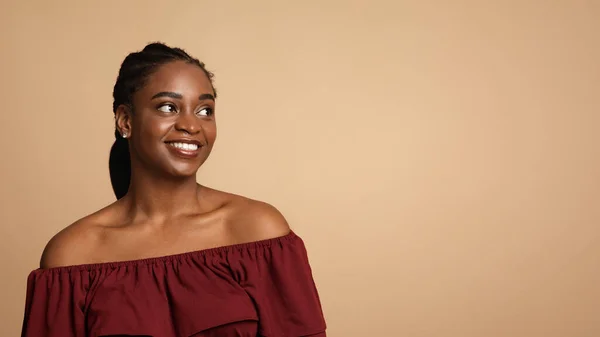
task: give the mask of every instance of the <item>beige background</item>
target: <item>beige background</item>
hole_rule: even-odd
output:
[[[296,231],[306,240],[329,326],[329,336],[583,337],[600,336],[600,2],[596,1],[237,1],[3,1],[1,11],[1,145],[2,163],[0,321],[3,336],[17,336],[20,331],[27,273],[36,267],[44,243],[59,229],[113,201],[107,170],[108,150],[114,138],[110,96],[119,65],[125,55],[156,39],[185,48],[215,71],[220,97],[217,105],[220,135],[212,156],[197,177],[205,184],[271,202],[283,212]]]

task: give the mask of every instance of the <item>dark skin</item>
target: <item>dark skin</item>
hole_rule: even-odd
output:
[[[288,234],[290,230],[286,221],[279,211],[269,204],[202,186],[196,182],[196,172],[209,156],[217,136],[214,93],[208,78],[198,66],[179,61],[175,61],[161,66],[147,81],[145,86],[133,96],[133,108],[122,105],[116,111],[117,129],[126,134],[129,141],[132,164],[132,175],[130,189],[126,196],[110,205],[72,224],[53,237],[45,248],[41,261],[41,269],[73,265],[133,260],[163,256],[279,237]],[[196,142],[199,146],[193,157],[180,156],[170,148],[170,141]]]

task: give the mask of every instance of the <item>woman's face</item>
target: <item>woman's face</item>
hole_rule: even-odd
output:
[[[122,123],[130,129],[125,129],[130,135],[130,151],[133,161],[137,161],[145,168],[160,174],[166,174],[176,177],[194,176],[199,168],[209,156],[216,137],[215,104],[214,92],[210,81],[202,69],[195,65],[181,61],[176,61],[163,65],[147,79],[145,86],[133,95],[134,112],[123,117]],[[133,163],[132,169],[138,166]]]

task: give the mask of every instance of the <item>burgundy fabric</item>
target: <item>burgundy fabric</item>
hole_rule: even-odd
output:
[[[325,336],[325,321],[303,241],[294,232],[285,236],[268,240],[142,260],[84,265],[35,270],[28,277],[27,296],[22,333],[22,337],[64,337],[139,336],[165,337],[260,336],[274,337]]]

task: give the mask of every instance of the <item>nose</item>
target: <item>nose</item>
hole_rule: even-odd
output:
[[[199,133],[202,129],[201,125],[201,121],[193,113],[183,112],[179,114],[175,124],[175,129],[178,131],[184,132],[188,134],[193,135]]]

